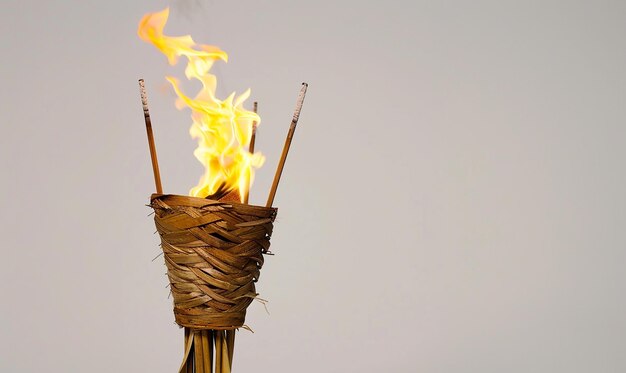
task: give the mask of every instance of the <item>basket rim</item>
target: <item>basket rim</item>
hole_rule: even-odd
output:
[[[168,200],[182,202],[187,202],[192,205],[196,207],[203,207],[213,205],[230,205],[234,207],[239,206],[250,208],[265,210],[278,210],[278,207],[269,207],[238,202],[230,201],[222,201],[185,195],[182,195],[166,193],[158,194],[160,193],[153,193],[150,197],[150,203],[157,199]]]

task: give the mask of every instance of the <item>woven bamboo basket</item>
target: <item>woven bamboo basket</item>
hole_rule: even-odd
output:
[[[155,224],[160,236],[174,303],[175,322],[180,326],[197,330],[230,330],[244,326],[246,309],[256,296],[255,282],[259,279],[260,271],[264,261],[263,254],[269,252],[271,234],[277,209],[231,202],[176,195],[152,194],[150,206],[155,210]]]

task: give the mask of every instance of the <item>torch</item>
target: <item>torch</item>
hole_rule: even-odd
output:
[[[191,108],[193,122],[189,133],[199,141],[194,154],[205,167],[205,174],[187,196],[163,193],[146,94],[143,80],[139,81],[144,115],[157,193],[151,195],[150,205],[154,210],[155,225],[160,236],[174,307],[175,322],[184,329],[184,356],[179,372],[190,373],[231,373],[236,329],[245,328],[246,309],[258,296],[255,285],[259,278],[265,255],[269,253],[270,241],[277,209],[272,206],[299,117],[308,84],[303,83],[289,130],[265,207],[248,204],[250,188],[255,170],[263,164],[264,157],[254,149],[257,125],[261,122],[254,103],[254,111],[246,110],[243,105],[249,94],[249,90],[237,97],[234,93],[224,100],[217,99],[215,92],[217,78],[209,72],[214,62],[227,59],[227,54],[216,47],[196,44],[190,36],[170,37],[162,34],[169,14],[166,10],[146,15],[140,22],[138,33],[143,40],[150,42],[166,55],[171,64],[175,64],[180,56],[187,58],[186,77],[202,82],[201,91],[193,98],[186,95],[175,78],[167,77],[178,97],[177,108]]]

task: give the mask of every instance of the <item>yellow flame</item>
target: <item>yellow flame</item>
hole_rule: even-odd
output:
[[[188,61],[185,71],[186,78],[199,80],[203,86],[193,99],[182,93],[178,79],[166,76],[178,97],[176,104],[178,109],[191,108],[193,122],[189,132],[192,137],[198,140],[198,146],[194,152],[195,157],[205,166],[205,172],[198,184],[190,190],[189,194],[198,197],[205,197],[213,194],[220,190],[238,189],[242,202],[254,177],[254,168],[260,167],[264,161],[263,155],[257,152],[253,154],[247,150],[251,139],[253,122],[260,123],[258,114],[243,108],[243,104],[250,94],[250,89],[237,97],[234,92],[224,100],[219,100],[215,94],[217,80],[215,75],[209,73],[214,61],[221,60],[227,62],[228,54],[217,47],[208,45],[197,45],[189,35],[174,37],[164,35],[163,31],[169,15],[169,7],[162,11],[145,15],[139,23],[138,36],[145,41],[151,43],[166,55],[170,64],[175,66],[180,56],[186,57]]]

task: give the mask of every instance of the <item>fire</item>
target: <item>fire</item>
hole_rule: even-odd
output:
[[[141,39],[152,44],[167,56],[170,65],[176,65],[180,56],[186,57],[188,62],[184,73],[188,79],[198,79],[203,86],[193,99],[182,92],[179,81],[173,77],[166,77],[178,97],[175,105],[179,109],[190,108],[192,113],[192,124],[189,132],[192,137],[198,141],[198,146],[194,152],[195,157],[205,166],[205,172],[198,184],[190,190],[189,194],[198,197],[211,196],[219,190],[238,190],[242,202],[252,182],[255,168],[260,167],[264,161],[263,154],[256,152],[252,154],[247,150],[251,139],[253,122],[259,123],[260,119],[257,114],[244,108],[243,104],[250,94],[250,89],[237,97],[234,92],[223,101],[215,96],[217,77],[209,72],[214,62],[220,60],[227,62],[227,53],[214,46],[196,44],[190,35],[175,37],[165,36],[163,32],[169,15],[169,7],[162,11],[145,15],[140,22],[138,32]]]

